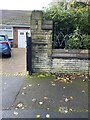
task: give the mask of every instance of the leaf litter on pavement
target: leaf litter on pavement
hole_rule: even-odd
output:
[[[78,74],[77,75],[75,74],[71,75],[65,74],[64,75],[60,74],[53,77],[56,79],[51,80],[50,83],[52,86],[56,86],[60,84],[57,83],[59,83],[63,85],[62,88],[63,89],[67,89],[66,84],[73,83],[74,80],[75,82],[75,79],[82,77],[82,82],[84,83],[85,81],[86,83],[88,78],[87,75],[82,74],[84,75]],[[37,100],[35,95],[32,99],[32,102],[36,105],[37,102],[40,106],[43,106],[45,103],[44,99],[45,101],[46,99],[48,103],[49,101],[50,96],[46,95],[48,96],[45,96],[41,99],[43,100],[38,99]],[[74,112],[75,110],[71,108],[64,107],[60,107],[58,111],[62,113],[65,113],[66,114],[70,112]],[[63,98],[62,101],[62,105],[65,101],[66,103],[75,99],[74,98],[72,95],[70,97],[70,93],[69,95],[65,95],[61,97]],[[32,87],[32,85],[30,82],[29,85],[24,86],[23,89],[24,90],[25,90],[29,87]],[[20,103],[16,106],[22,109],[24,109],[24,105],[23,107],[22,103]],[[40,114],[36,114],[36,118],[40,118],[42,116]],[[38,82],[36,85],[38,85],[38,88],[42,86],[42,84]],[[51,106],[46,106],[46,110],[50,110],[51,108]],[[46,115],[46,118],[50,118],[51,117],[49,113]],[[45,76],[41,75],[37,77],[42,77],[44,80]],[[81,93],[85,93],[85,90],[83,89],[82,88]],[[24,96],[24,92],[22,92],[23,94]],[[63,83],[65,84],[62,84]],[[38,92],[38,89],[37,90]]]
[[[21,102],[20,102],[16,105],[16,109],[17,107],[18,109],[23,107],[23,103]]]

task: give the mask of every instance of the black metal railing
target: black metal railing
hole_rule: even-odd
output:
[[[54,49],[64,49],[67,43],[67,42],[69,39],[71,32],[72,32],[70,28],[68,27],[65,28],[64,26],[63,28],[60,22],[55,22],[54,20],[53,25],[53,40],[52,45]]]
[[[64,35],[63,32],[60,31],[60,32],[54,34],[53,45],[52,44],[53,48],[58,49],[64,49],[66,47],[67,43],[67,41],[68,41],[70,36],[69,35],[69,34]]]
[[[71,28],[70,25],[66,26],[64,26],[59,22],[53,22],[53,36],[52,45],[53,49],[88,49],[89,47],[88,42],[90,45],[90,39],[88,35],[89,34],[84,33],[83,35],[83,33],[77,26],[76,30],[75,28]]]

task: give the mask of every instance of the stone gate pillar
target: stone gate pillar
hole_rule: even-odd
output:
[[[42,22],[42,12],[40,11],[32,11],[31,17],[30,21],[31,29],[37,31],[35,30],[40,31],[41,30]]]
[[[52,22],[43,22],[42,16],[42,14],[43,16],[42,11],[32,11],[31,17],[30,20],[31,31],[32,43],[32,63],[33,71],[36,72],[50,72],[51,70],[51,66],[52,62],[51,58],[52,50]],[[44,25],[44,29],[43,27]],[[48,25],[48,29],[47,27]]]

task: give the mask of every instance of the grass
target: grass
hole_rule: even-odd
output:
[[[26,80],[29,80],[33,78],[36,79],[40,79],[50,77],[48,78],[54,77],[56,76],[49,74],[51,73],[33,73],[32,76],[27,75],[26,78]]]

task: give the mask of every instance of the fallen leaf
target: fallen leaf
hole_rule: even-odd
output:
[[[14,113],[14,115],[18,115],[18,112],[14,111],[13,115]]]
[[[47,74],[44,75],[49,76],[51,75],[47,73]]]
[[[40,118],[40,115],[38,114],[37,113],[36,118]]]
[[[33,85],[31,84],[27,85],[30,87]]]
[[[85,78],[87,79],[89,77],[86,76]]]
[[[82,76],[83,77],[84,77],[83,73]]]
[[[24,105],[22,103],[18,103],[17,106],[17,108],[20,108]]]
[[[72,82],[68,77],[64,78],[61,77],[60,80],[60,82],[63,82],[68,83]]]
[[[65,87],[62,88],[65,89]]]
[[[46,96],[43,98],[46,100],[49,98]]]
[[[73,100],[73,98],[74,97],[70,96],[70,99]]]
[[[85,111],[88,112],[88,110]]]
[[[83,82],[87,81],[85,80],[84,78]]]
[[[57,84],[52,84],[52,86],[55,86]]]
[[[73,82],[71,81],[70,81],[71,83]]]
[[[66,80],[68,80],[70,79],[66,77]]]
[[[32,98],[32,102],[36,102],[36,99],[34,98]]]
[[[42,105],[43,105],[44,102],[40,101],[39,104]]]
[[[22,95],[25,95],[24,91],[23,93],[22,91]]]
[[[65,110],[65,113],[68,113],[68,110]]]
[[[46,114],[46,118],[50,118],[50,114]]]
[[[65,98],[65,102],[68,102],[70,100],[67,98]]]
[[[80,76],[79,72],[77,75],[78,76]]]
[[[23,87],[24,91],[26,88],[27,87]]]
[[[50,110],[50,108],[47,108],[47,110]]]
[[[70,108],[71,109],[69,109],[71,113],[72,111],[74,110]]]
[[[61,77],[61,80],[66,80],[66,79]]]
[[[59,80],[62,78],[58,77],[56,78]]]
[[[82,90],[82,93],[85,93],[85,90]]]
[[[41,75],[43,74],[39,75],[37,76],[39,77],[45,77],[45,75]]]
[[[68,113],[68,111],[67,107],[60,107],[59,110],[59,112],[64,113]]]

